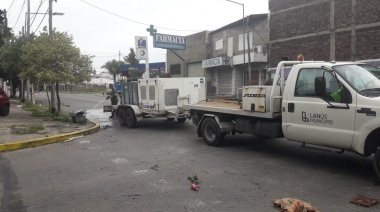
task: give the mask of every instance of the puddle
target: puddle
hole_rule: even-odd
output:
[[[86,118],[87,118],[99,124],[101,128],[102,129],[106,129],[106,130],[114,126],[114,123],[117,123],[117,119],[111,119],[108,117],[112,114],[109,112],[103,112],[103,109],[89,109],[87,110],[86,111]]]

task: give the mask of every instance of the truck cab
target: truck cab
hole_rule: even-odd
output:
[[[355,152],[363,156],[368,156],[376,152],[380,144],[380,117],[376,115],[380,113],[380,80],[364,68],[354,63],[337,63],[333,62],[329,63],[315,63],[299,64],[294,66],[289,74],[284,87],[282,106],[282,128],[284,135],[287,139],[301,142],[347,150]]]

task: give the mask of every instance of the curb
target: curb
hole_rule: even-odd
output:
[[[4,144],[0,144],[0,152],[10,151],[27,148],[40,146],[63,141],[73,137],[82,136],[88,135],[99,131],[101,126],[97,123],[90,120],[87,120],[95,124],[95,126],[88,129],[73,132],[62,134],[57,135],[44,138],[33,139],[19,142],[15,142]]]

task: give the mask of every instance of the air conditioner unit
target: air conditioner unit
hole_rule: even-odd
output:
[[[253,52],[258,53],[258,52],[262,53],[263,51],[263,46],[253,46]]]

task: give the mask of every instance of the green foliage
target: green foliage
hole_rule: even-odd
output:
[[[103,68],[107,69],[109,73],[113,76],[113,80],[116,81],[116,76],[121,73],[121,69],[120,68],[122,64],[123,66],[124,62],[120,61],[116,61],[114,58],[112,61],[109,61],[104,64],[101,68]]]
[[[42,34],[26,44],[22,50],[21,60],[24,67],[28,67],[19,75],[23,80],[28,78],[34,83],[44,83],[67,82],[75,83],[76,82],[81,82],[86,80],[90,80],[90,75],[92,72],[91,62],[92,56],[80,54],[80,49],[75,46],[73,42],[73,38],[65,32],[54,32],[51,36],[44,31]]]
[[[19,78],[18,75],[21,71],[21,67],[20,60],[22,49],[22,41],[21,37],[12,37],[4,41],[5,43],[1,46],[0,51],[0,66],[1,78],[3,78],[6,80],[12,81],[13,85],[17,86]]]
[[[129,52],[128,56],[124,57],[124,59],[127,63],[128,64],[139,64],[140,60],[139,61],[136,57],[136,54],[133,48],[130,48],[130,54]]]
[[[71,117],[67,114],[55,113],[51,113],[48,108],[42,105],[34,104],[36,105],[28,104],[24,106],[23,109],[27,111],[32,111],[32,116],[37,117],[42,117],[48,120],[58,121],[69,122],[71,121]]]

